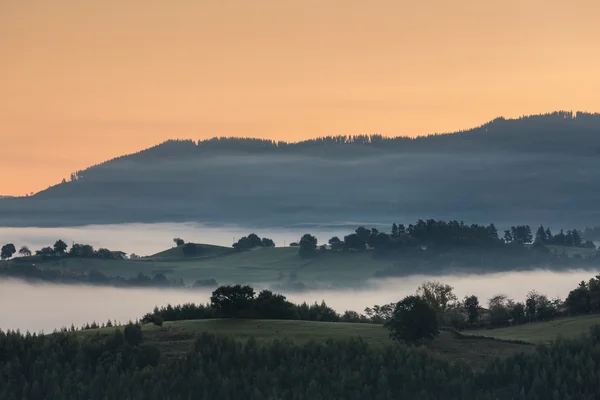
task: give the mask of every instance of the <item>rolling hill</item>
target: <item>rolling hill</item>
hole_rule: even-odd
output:
[[[206,223],[226,223],[255,227],[321,224],[360,220],[375,224],[422,218],[457,219],[476,223],[539,224],[582,227],[600,222],[600,187],[595,184],[600,178],[600,114],[557,112],[511,120],[499,118],[474,129],[453,133],[412,138],[386,138],[379,136],[330,137],[293,143],[254,139],[219,138],[202,141],[169,141],[136,154],[120,157],[75,173],[72,181],[57,185],[27,198],[0,199],[0,226],[65,226],[95,223],[196,221]]]

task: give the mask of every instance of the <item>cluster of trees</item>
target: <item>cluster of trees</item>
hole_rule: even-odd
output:
[[[259,247],[275,247],[275,244],[273,240],[265,237],[261,238],[254,233],[252,233],[247,236],[242,237],[238,241],[233,244],[233,248],[237,250],[247,250]]]
[[[145,323],[151,322],[160,325],[165,321],[170,321],[217,318],[242,318],[323,321],[328,322],[370,322],[368,318],[353,311],[347,311],[341,316],[324,302],[311,304],[303,303],[299,305],[289,302],[285,295],[274,293],[269,290],[263,290],[257,293],[253,287],[246,285],[225,285],[213,290],[209,304],[198,304],[188,303],[181,305],[160,307],[155,307],[152,313],[148,313],[142,317],[141,321]]]
[[[571,291],[565,301],[565,304],[571,314],[575,314],[600,313],[600,275],[597,275],[589,280],[588,282],[582,281],[577,288]]]
[[[472,248],[476,249],[505,248],[512,249],[516,246],[534,242],[531,227],[527,225],[513,226],[504,232],[503,239],[499,237],[497,227],[493,224],[486,225],[472,224],[456,221],[430,220],[418,220],[415,224],[411,224],[406,227],[402,224],[393,223],[390,233],[382,232],[375,228],[370,229],[360,226],[351,234],[344,236],[343,240],[336,236],[332,237],[328,242],[329,248],[324,245],[318,248],[318,243],[316,237],[306,233],[299,242],[299,251],[301,255],[313,255],[319,249],[323,251],[359,251],[371,249],[381,252],[412,249],[444,251],[453,248]],[[545,229],[541,226],[536,235],[536,242],[541,245],[553,244],[557,245],[579,247],[583,246],[589,247],[594,245],[590,242],[582,243],[581,233],[575,229],[553,235],[549,229]]]
[[[194,342],[192,350],[175,358],[168,357],[147,341],[138,325],[130,324],[107,335],[88,335],[79,338],[75,333],[63,332],[50,335],[34,335],[0,331],[0,398],[9,400],[18,399],[44,400],[63,399],[177,399],[182,398],[238,400],[287,399],[346,399],[350,400],[399,398],[406,399],[477,399],[482,400],[527,399],[534,400],[559,399],[563,400],[596,399],[600,389],[597,373],[600,368],[600,328],[594,327],[586,337],[570,340],[561,340],[526,353],[495,359],[479,370],[460,362],[448,362],[416,347],[397,345],[374,348],[361,339],[343,340],[331,339],[324,343],[309,342],[304,344],[282,341],[259,343],[252,338],[242,342],[230,337],[203,333]]]
[[[122,259],[126,257],[126,253],[119,251],[112,251],[103,247],[95,251],[92,245],[74,243],[70,249],[68,249],[68,245],[62,240],[58,239],[53,246],[47,246],[35,251],[35,256],[47,257],[51,257],[55,256],[60,257],[67,256],[81,258]],[[12,258],[17,251],[15,245],[11,243],[4,245],[1,249],[1,257],[3,260]],[[32,256],[32,252],[27,246],[23,246],[19,249],[18,254],[23,257],[28,257]]]
[[[569,230],[566,233],[561,229],[559,233],[554,236],[549,228],[545,229],[542,224],[536,232],[535,241],[536,244],[555,245],[573,247],[579,247],[596,248],[593,242],[589,240],[583,242],[583,234],[579,231],[577,229]]]

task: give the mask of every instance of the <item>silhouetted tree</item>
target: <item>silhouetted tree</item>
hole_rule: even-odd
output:
[[[341,250],[339,249],[343,248],[343,243],[337,236],[333,236],[328,242],[330,244],[331,248],[331,250],[336,251]]]
[[[185,241],[183,239],[179,238],[174,238],[173,241],[176,245],[177,246],[181,246],[185,244]]]
[[[391,235],[393,237],[398,237],[399,235],[398,227],[395,222],[392,224]]]
[[[317,238],[307,233],[302,236],[299,243],[299,255],[302,257],[308,257],[313,256],[317,248]]]
[[[344,248],[350,250],[362,250],[366,249],[366,241],[360,236],[356,233],[354,233],[344,237]]]
[[[16,253],[16,249],[14,245],[15,244],[10,243],[5,245],[0,249],[0,257],[2,260],[9,259]]]
[[[246,317],[252,311],[255,292],[253,288],[249,286],[238,285],[232,286],[229,285],[221,286],[214,291],[211,296],[211,305],[218,316],[227,318]]]
[[[391,318],[384,326],[390,330],[390,337],[394,340],[410,343],[417,343],[424,339],[434,339],[439,333],[436,311],[422,298],[418,296],[409,296],[397,303]]]
[[[61,240],[57,240],[53,245],[54,251],[57,255],[64,255],[68,247],[68,246],[65,242]]]
[[[263,237],[261,241],[262,241],[262,246],[265,247],[275,247],[275,244],[273,240],[269,238]]]
[[[19,254],[24,257],[30,256],[33,254],[27,246],[22,246],[19,251]]]
[[[479,315],[479,302],[477,296],[473,295],[471,296],[465,297],[464,302],[464,306],[467,312],[468,318],[469,323],[472,324],[478,321]]]

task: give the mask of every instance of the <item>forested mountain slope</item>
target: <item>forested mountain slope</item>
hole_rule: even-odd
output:
[[[348,221],[387,222],[392,215],[396,220],[424,218],[456,219],[481,223],[492,221],[537,223],[544,221],[554,224],[582,226],[600,222],[600,157],[600,114],[559,112],[511,120],[500,118],[474,129],[450,134],[411,138],[384,138],[379,136],[329,137],[292,143],[253,139],[217,138],[196,143],[192,141],[169,141],[136,154],[121,157],[73,174],[72,181],[59,184],[28,198],[0,199],[0,225],[70,225],[90,223],[184,221],[231,223],[255,226]]]

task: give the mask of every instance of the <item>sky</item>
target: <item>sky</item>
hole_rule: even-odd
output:
[[[126,153],[135,152],[171,138],[201,139],[216,136],[261,137],[293,141],[325,135],[352,134],[415,135],[471,128],[499,116],[512,117],[561,110],[600,112],[600,26],[597,22],[600,6],[596,0],[507,0],[501,1],[461,0],[375,0],[370,2],[353,0],[216,0],[0,0],[0,136],[5,147],[0,159],[1,195],[20,195],[45,189],[74,171]]]

